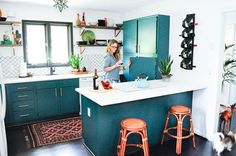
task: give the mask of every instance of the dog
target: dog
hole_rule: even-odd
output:
[[[220,154],[224,149],[228,149],[226,150],[231,151],[232,148],[235,143],[236,138],[236,134],[232,134],[234,133],[230,131],[228,134],[224,134],[220,132],[218,132],[214,135],[213,146],[214,150],[216,151],[218,156],[220,156]]]
[[[231,122],[234,112],[236,104],[236,103],[233,104],[229,106],[231,107],[228,107],[228,109],[222,112],[220,112],[220,120],[219,129],[217,130],[224,132],[224,133],[229,132],[231,126]],[[223,131],[221,127],[221,126],[223,122]]]

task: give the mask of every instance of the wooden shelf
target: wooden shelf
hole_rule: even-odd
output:
[[[84,27],[80,27],[82,28],[81,29],[89,28],[90,29],[107,29],[118,30],[122,30],[122,27],[112,27],[106,26],[108,27],[104,26],[88,26]],[[76,26],[73,27],[77,28],[81,28]]]
[[[21,22],[13,21],[0,21],[0,25],[17,25],[21,24]]]
[[[91,26],[81,27],[73,26],[76,28],[80,28],[80,32],[81,36],[83,32],[84,32],[86,28],[91,29],[107,29],[114,30],[114,36],[117,37],[121,31],[122,29],[122,27],[116,27],[102,26]]]
[[[23,45],[15,45],[3,44],[4,45],[0,45],[0,47],[21,47]]]
[[[108,45],[78,45],[78,47],[97,47],[106,46]]]

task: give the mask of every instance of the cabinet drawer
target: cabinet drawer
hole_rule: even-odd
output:
[[[26,91],[33,90],[33,83],[16,83],[18,84],[13,84],[7,85],[7,88],[9,92],[22,91]]]
[[[12,122],[24,122],[32,120],[36,117],[35,116],[34,110],[22,110],[24,111],[13,112],[12,115]]]
[[[33,91],[24,91],[22,92],[14,92],[12,93],[10,98],[12,102],[13,101],[28,100],[30,100],[34,98],[34,94]]]
[[[60,87],[74,86],[78,86],[79,88],[79,79],[68,79],[64,80],[61,80],[60,83]]]
[[[21,101],[12,103],[12,110],[15,111],[20,111],[30,109],[34,109],[34,101],[30,100],[26,101]]]
[[[56,88],[57,86],[58,81],[43,81],[41,82],[37,82],[36,84],[36,88],[39,89],[52,88]]]

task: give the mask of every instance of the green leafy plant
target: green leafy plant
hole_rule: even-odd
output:
[[[226,59],[223,65],[223,71],[222,78],[223,76],[222,85],[224,82],[233,83],[235,84],[236,77],[235,70],[234,72],[236,65],[236,60],[231,58],[233,57],[231,56],[230,58]],[[226,53],[228,49],[232,48],[232,46],[233,48],[235,44],[229,44],[231,45],[226,46],[228,45],[225,45],[225,49],[224,52]]]
[[[162,59],[160,62],[160,64],[158,68],[159,71],[162,76],[169,76],[169,77],[173,75],[169,73],[171,72],[171,67],[173,63],[173,59],[172,61],[171,56],[168,56],[166,59]]]
[[[76,55],[72,55],[70,58],[69,64],[70,64],[72,68],[77,69],[79,69],[83,59],[83,57],[78,54]]]

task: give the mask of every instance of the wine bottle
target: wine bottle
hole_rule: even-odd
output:
[[[81,25],[83,27],[87,26],[86,25],[85,17],[85,13],[83,12],[82,20]]]
[[[93,83],[93,88],[94,90],[98,90],[98,80],[97,69],[94,70]]]
[[[182,31],[182,35],[180,35],[184,38],[188,38],[189,37],[193,38],[195,35],[193,31],[194,30],[190,28],[186,28]]]
[[[184,48],[179,56],[183,58],[192,58],[193,54],[192,56],[192,48],[185,48],[185,50]]]

